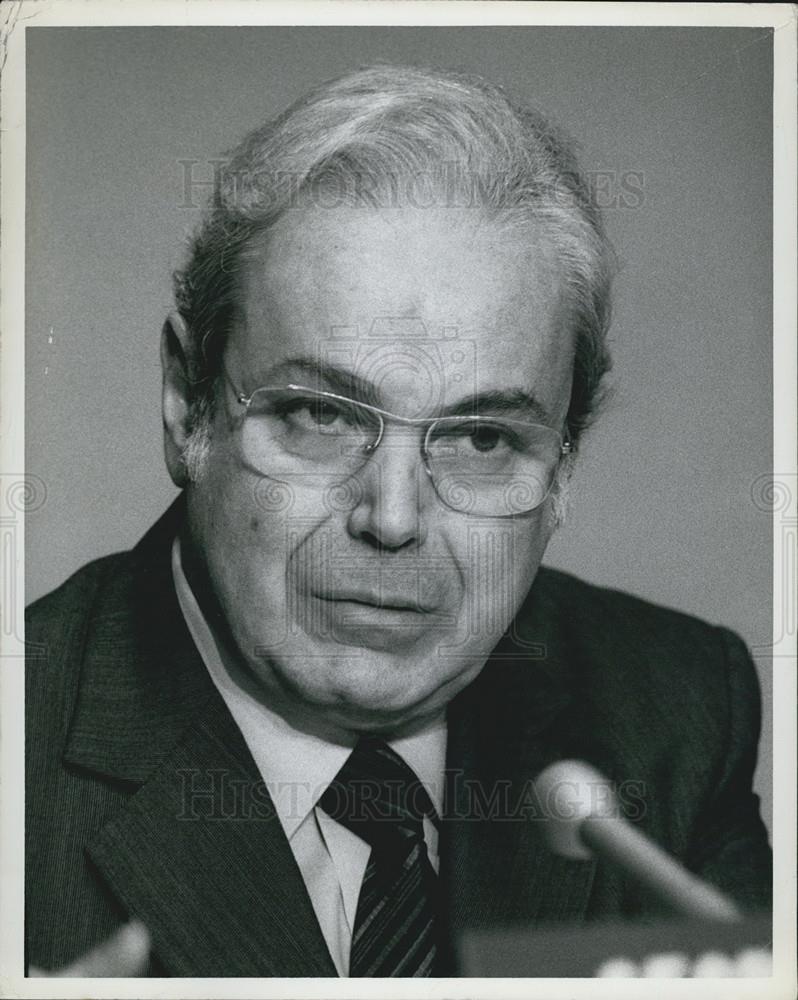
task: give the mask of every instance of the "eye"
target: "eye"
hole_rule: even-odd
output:
[[[320,399],[313,402],[305,407],[310,415],[310,418],[313,422],[322,426],[330,426],[340,417],[344,416],[341,409],[337,406],[324,399]]]
[[[462,422],[447,429],[447,435],[459,439],[466,446],[481,454],[487,454],[506,449],[517,449],[520,443],[517,434],[510,428],[503,424],[479,421],[474,420],[470,422]]]
[[[300,397],[283,401],[277,409],[280,417],[287,423],[299,429],[327,432],[342,429],[347,426],[351,426],[354,421],[354,415],[345,405],[323,397]]]
[[[480,452],[489,452],[500,446],[504,441],[500,428],[489,425],[475,425],[468,436],[474,449]]]

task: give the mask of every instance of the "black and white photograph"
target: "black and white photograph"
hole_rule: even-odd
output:
[[[3,946],[10,996],[640,996],[699,979],[694,996],[792,996],[795,989],[795,672],[798,479],[795,470],[795,8],[785,4],[629,4],[628,23],[611,23],[611,4],[39,3],[29,0],[3,11],[3,717]],[[388,978],[431,980],[392,993]]]

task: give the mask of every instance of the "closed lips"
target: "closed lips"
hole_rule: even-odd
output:
[[[331,594],[319,594],[320,599],[327,601],[345,601],[386,610],[399,610],[420,612],[428,610],[419,606],[418,602],[401,597],[381,595],[362,592],[338,592]]]

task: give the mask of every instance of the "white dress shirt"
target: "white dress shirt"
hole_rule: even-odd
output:
[[[301,872],[326,943],[339,974],[346,977],[358,899],[370,852],[370,846],[319,808],[316,803],[349,756],[353,745],[334,744],[296,729],[233,679],[229,666],[231,654],[213,632],[201,610],[182,569],[179,538],[175,539],[172,550],[172,570],[179,603],[190,633],[214,683],[239,728],[273,800],[276,811]],[[446,745],[446,716],[441,716],[426,728],[407,737],[389,741],[391,747],[407,762],[427,789],[437,812],[441,816]],[[430,862],[438,870],[438,835],[434,824],[425,818],[424,831]]]

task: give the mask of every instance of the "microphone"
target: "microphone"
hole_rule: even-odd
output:
[[[737,905],[725,895],[693,874],[644,835],[621,815],[611,782],[589,764],[574,760],[563,760],[543,769],[533,785],[545,816],[544,835],[548,847],[556,854],[573,859],[587,859],[598,856],[619,868],[665,903],[687,917],[728,923],[740,920],[742,915]]]

